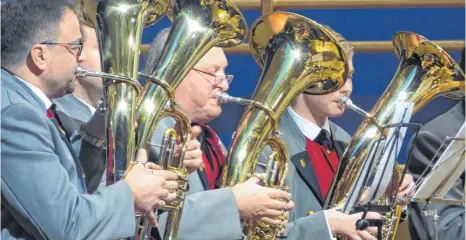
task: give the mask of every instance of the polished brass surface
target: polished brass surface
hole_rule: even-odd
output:
[[[143,15],[144,20],[143,23],[146,26],[150,26],[156,22],[164,16],[170,4],[170,0],[143,0],[138,2],[144,2]],[[80,22],[90,27],[95,27],[97,23],[96,14],[97,16],[97,6],[100,0],[76,0],[76,13]],[[125,8],[124,4],[127,2],[124,1],[120,1],[120,3],[112,3],[115,4],[120,4],[119,7],[121,8]]]
[[[464,82],[465,76],[461,69],[449,55],[439,47],[420,35],[409,32],[398,32],[393,39],[393,43],[396,53],[400,59],[400,63],[395,75],[384,93],[370,112],[371,117],[384,126],[391,123],[393,112],[398,101],[410,102],[414,103],[413,115],[431,100],[440,95],[445,95],[456,98],[464,96]],[[344,170],[341,164],[335,176],[341,174],[341,178],[338,182],[334,182],[328,196],[325,207],[329,208],[345,202],[347,197],[353,194],[357,197],[362,195],[362,190],[353,188],[371,145],[376,143],[378,139],[383,139],[387,132],[380,132],[374,122],[366,118],[349,143],[342,157],[342,162],[349,162]],[[393,196],[386,199],[393,212],[395,202]],[[347,213],[353,210],[356,206],[345,205],[342,210]],[[394,232],[391,228],[389,232],[385,232],[384,239],[391,239]],[[400,179],[395,171],[393,182],[397,183],[396,179]],[[387,206],[387,203],[379,201],[380,205]],[[389,192],[397,189],[388,189]],[[363,183],[367,186],[371,183]]]
[[[179,0],[173,2],[173,24],[165,45],[155,67],[152,71],[152,77],[174,90],[203,55],[213,47],[218,46],[228,47],[241,43],[247,33],[246,22],[238,9],[229,1],[221,1]],[[170,99],[165,87],[161,87],[157,82],[149,81],[145,84],[143,95],[138,101],[137,119],[138,123],[138,148],[142,148],[146,146],[150,140],[154,129],[162,111],[167,103],[174,104],[174,99]]]
[[[133,160],[135,152],[135,113],[138,90],[137,84],[139,63],[139,52],[145,16],[144,11],[148,8],[150,1],[130,0],[108,0],[90,1],[83,0],[80,7],[83,16],[88,16],[84,19],[96,28],[97,38],[99,42],[102,65],[102,71],[107,74],[102,75],[104,82],[104,98],[106,113],[107,161],[112,169],[108,169],[108,184],[121,179],[129,165]]]
[[[138,106],[136,116],[138,125],[137,136],[137,148],[146,148],[151,140],[155,128],[159,120],[167,116],[173,116],[182,126],[182,156],[186,148],[186,143],[190,138],[189,131],[190,123],[187,117],[177,109],[174,92],[186,75],[203,56],[214,46],[228,47],[240,44],[246,36],[247,30],[246,22],[238,9],[228,0],[217,0],[213,1],[201,0],[173,0],[170,7],[172,24],[170,32],[161,54],[150,75],[140,74],[140,77],[147,79],[142,95],[138,100]],[[169,206],[171,210],[168,214],[167,224],[163,239],[176,239],[184,201],[185,191],[187,187],[187,171],[183,166],[182,157],[180,161],[171,161],[165,168],[176,173],[180,176],[180,183],[179,200]]]
[[[226,93],[218,92],[217,97],[218,101],[222,103],[234,103],[247,106],[264,112],[269,117],[272,127],[272,134],[261,144],[260,149],[262,149],[266,146],[270,146],[273,152],[270,156],[266,164],[255,162],[252,165],[261,165],[265,170],[264,172],[260,173],[253,171],[248,175],[258,177],[262,182],[264,186],[272,188],[277,188],[288,192],[288,187],[286,184],[286,179],[288,172],[288,163],[287,163],[289,156],[284,142],[280,140],[277,136],[279,133],[278,119],[273,111],[267,108],[259,102],[247,99],[236,97],[231,97]],[[248,221],[243,221],[244,233],[248,240],[276,239],[282,227],[282,224],[274,226],[261,221],[247,220]],[[258,159],[260,152],[259,150],[255,155],[255,159]],[[279,199],[283,201],[289,201],[289,199]]]
[[[261,17],[253,23],[250,34],[250,47],[256,61],[263,70],[254,94],[251,100],[227,97],[220,95],[219,100],[239,103],[248,105],[233,138],[228,158],[228,167],[224,168],[222,175],[222,187],[229,187],[244,181],[252,175],[257,175],[263,179],[266,186],[286,189],[286,177],[288,162],[288,154],[284,145],[278,138],[278,129],[277,124],[282,114],[296,96],[305,90],[317,94],[327,93],[338,89],[346,82],[348,69],[346,56],[335,38],[323,27],[317,23],[300,15],[284,12],[275,12]],[[280,230],[280,226],[271,226],[260,221],[244,222],[246,236],[250,239],[275,239]],[[265,174],[256,174],[256,168],[260,154],[265,146],[271,146],[274,153],[267,162]]]
[[[137,99],[141,92],[141,88],[138,82],[139,56],[143,27],[153,23],[161,17],[168,7],[167,0],[82,0],[78,0],[77,13],[79,19],[82,23],[95,28],[99,45],[102,73],[90,72],[82,68],[78,69],[77,76],[89,75],[101,77],[104,83],[104,98],[106,138],[107,148],[106,154],[107,164],[107,184],[111,184],[122,179],[131,168],[136,151],[135,122],[135,115]],[[136,229],[136,234],[147,230]],[[137,213],[135,217],[139,218],[141,214]]]
[[[104,85],[112,83],[119,82],[125,83],[131,85],[135,88],[136,88],[137,92],[138,95],[142,93],[142,88],[140,84],[134,79],[131,79],[126,77],[113,74],[110,74],[102,72],[93,72],[83,67],[79,66],[76,71],[75,76],[78,77],[85,77],[90,76],[104,78]]]

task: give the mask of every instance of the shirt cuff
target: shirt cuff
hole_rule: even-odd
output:
[[[324,209],[323,213],[324,211],[324,216],[326,224],[329,234],[329,237],[330,235],[332,240],[337,240],[337,238],[335,238],[333,233],[331,231],[327,217],[326,211]]]

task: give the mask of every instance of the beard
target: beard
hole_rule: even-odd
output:
[[[76,85],[76,80],[73,75],[73,78],[66,81],[64,88],[64,90],[65,94],[70,94],[74,92]]]

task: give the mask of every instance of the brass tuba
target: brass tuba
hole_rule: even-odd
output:
[[[297,95],[306,90],[314,94],[322,94],[337,90],[344,85],[347,78],[348,69],[346,57],[337,40],[323,27],[317,23],[300,15],[286,12],[275,12],[261,17],[254,22],[250,34],[250,48],[256,61],[263,70],[252,100],[234,98],[221,94],[218,99],[223,102],[234,102],[248,106],[245,111],[234,135],[228,158],[229,163],[222,173],[222,187],[231,187],[248,179],[252,174],[261,178],[265,186],[287,190],[286,184],[288,153],[284,144],[278,137],[279,133],[278,122],[283,112]],[[244,233],[248,239],[275,239],[280,232],[281,226],[272,226],[259,221],[243,221]],[[260,154],[265,146],[270,146],[274,152],[265,165],[266,172],[262,174],[255,173]]]
[[[342,212],[350,213],[360,207],[359,200],[364,189],[371,182],[360,177],[362,171],[367,171],[363,167],[372,146],[387,136],[388,129],[382,127],[392,123],[393,114],[397,101],[401,99],[405,102],[414,103],[413,114],[419,110],[434,98],[440,95],[457,98],[464,96],[464,73],[451,57],[439,47],[425,38],[417,34],[409,32],[399,32],[393,38],[393,45],[396,53],[400,60],[399,66],[387,89],[373,108],[370,113],[366,113],[346,99],[343,99],[343,104],[363,115],[366,119],[353,136],[342,157],[341,164],[335,176],[333,185],[329,192],[325,207],[332,207],[343,204]],[[397,203],[395,197],[405,169],[402,165],[394,164],[393,177],[384,194],[374,205],[385,207],[389,211],[382,215],[383,225],[381,234],[384,239],[394,239],[400,218],[401,208]],[[348,196],[354,196],[355,202],[350,204]],[[343,169],[344,163],[348,163],[346,168]],[[340,174],[341,180],[335,181]],[[363,188],[355,187],[357,183]],[[378,146],[382,147],[383,143]]]
[[[241,43],[245,37],[247,32],[246,22],[240,11],[231,0],[172,0],[172,14],[171,18],[173,22],[171,29],[155,68],[151,70],[151,75],[139,73],[141,77],[147,81],[141,97],[138,99],[136,117],[138,125],[137,136],[137,148],[146,148],[150,143],[155,128],[159,120],[167,116],[173,117],[178,123],[182,142],[182,148],[179,159],[175,159],[168,154],[164,154],[164,149],[173,143],[178,134],[172,129],[168,129],[164,135],[164,142],[169,144],[162,144],[162,154],[168,157],[163,157],[162,168],[175,172],[179,177],[180,188],[178,192],[178,200],[166,206],[169,210],[164,239],[176,239],[184,202],[184,198],[187,188],[187,180],[188,172],[183,166],[183,159],[187,142],[190,138],[190,122],[186,115],[177,109],[174,92],[186,75],[203,56],[214,46],[223,47],[230,47]],[[142,239],[151,232],[147,220],[143,225],[149,230],[140,235]]]

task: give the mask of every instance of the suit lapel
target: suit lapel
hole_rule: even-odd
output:
[[[324,202],[320,187],[315,170],[312,164],[311,160],[307,151],[304,151],[293,155],[290,160],[294,165],[300,177],[304,180],[306,184],[314,194],[320,202],[321,206]]]
[[[338,158],[340,161],[339,168],[344,169],[345,169],[348,163],[348,161],[343,159],[342,158],[343,155],[347,144],[345,142],[337,140],[334,140],[335,151],[336,151]],[[337,181],[340,179],[343,171],[339,171],[335,174],[337,174]]]
[[[306,150],[306,139],[292,118],[289,114],[287,109],[282,116],[280,123],[280,127],[283,134],[280,138],[287,144],[288,151],[290,156],[290,160],[295,167],[299,176],[306,184],[316,197],[321,204],[323,204],[323,199],[320,187],[315,170],[310,159],[309,155]]]
[[[341,178],[344,171],[343,171],[346,167],[348,163],[348,159],[346,159],[346,160],[342,158],[344,153],[347,146],[347,142],[340,140],[340,134],[338,131],[339,129],[337,125],[336,125],[332,122],[330,122],[330,128],[332,136],[332,141],[333,141],[336,153],[340,162],[334,177],[331,185],[328,192],[327,197],[325,201],[324,208],[325,209],[329,208],[328,203],[329,205],[328,200],[333,198],[334,189],[336,184],[337,183],[338,183]]]
[[[76,119],[74,119],[70,117],[63,112],[57,111],[56,113],[59,118],[62,125],[65,131],[68,136],[73,136],[74,132],[79,130],[80,127],[86,123]]]

